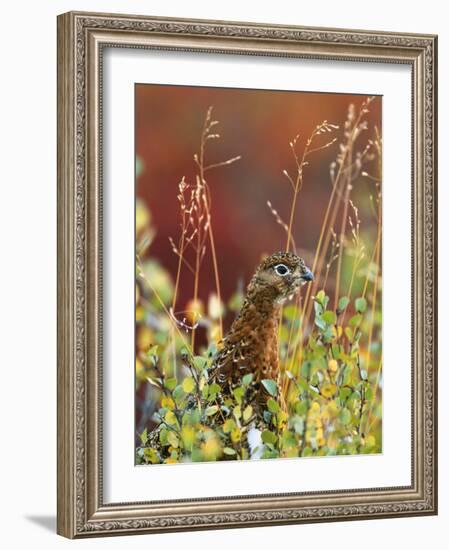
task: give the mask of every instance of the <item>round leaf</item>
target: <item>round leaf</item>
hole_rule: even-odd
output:
[[[265,443],[274,445],[276,443],[277,437],[274,433],[268,430],[264,430],[261,435],[262,441]]]
[[[279,405],[274,399],[270,398],[269,400],[268,398],[267,404],[268,410],[273,413],[276,413],[280,411],[280,409]]]
[[[193,378],[194,377],[187,377],[183,380],[182,387],[185,393],[191,393],[195,388],[195,382]]]
[[[329,325],[334,325],[336,322],[336,315],[333,311],[327,310],[322,315],[322,319]]]
[[[270,395],[275,396],[277,395],[277,385],[275,381],[271,379],[265,379],[261,381],[263,382],[262,383],[265,388]]]

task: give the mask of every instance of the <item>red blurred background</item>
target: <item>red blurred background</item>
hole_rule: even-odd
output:
[[[177,242],[179,235],[179,221],[178,184],[183,176],[193,185],[196,167],[192,156],[199,150],[201,132],[208,107],[213,106],[212,118],[220,122],[214,129],[222,138],[208,141],[207,164],[219,162],[241,154],[241,161],[208,172],[207,177],[212,197],[212,218],[220,275],[222,297],[226,301],[235,291],[239,282],[247,283],[262,255],[285,249],[286,235],[266,206],[268,199],[287,224],[293,195],[292,187],[282,172],[286,168],[294,179],[296,169],[289,142],[299,133],[298,148],[299,155],[316,125],[325,120],[340,127],[333,135],[318,136],[316,145],[324,144],[334,136],[341,142],[349,105],[354,104],[356,113],[365,97],[358,95],[281,91],[139,84],[136,88],[136,154],[142,168],[137,179],[137,196],[145,202],[151,213],[155,236],[147,255],[157,259],[175,278],[177,261],[169,243],[169,236]],[[338,142],[310,157],[310,165],[305,168],[303,185],[297,205],[293,234],[300,254],[311,265],[325,211],[332,188],[329,173],[330,163],[335,160],[338,150]],[[372,191],[372,183],[360,177],[355,183],[352,198],[359,208],[363,232],[375,233],[377,223],[369,207],[369,195]],[[366,117],[368,128],[358,140],[358,149],[362,150],[373,135],[374,126],[381,127],[381,98],[377,98],[370,104],[370,112]],[[215,290],[211,256],[207,253],[201,268],[200,297],[206,301],[210,292]],[[186,270],[181,281],[178,304],[180,309],[192,295],[193,277]]]

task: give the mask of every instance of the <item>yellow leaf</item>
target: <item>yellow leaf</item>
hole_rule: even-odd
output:
[[[331,449],[336,449],[339,443],[339,439],[337,435],[334,432],[330,434],[327,441],[327,446]]]
[[[209,330],[209,341],[217,343],[221,338],[221,334],[220,325],[216,324],[212,324]]]
[[[251,417],[253,412],[253,409],[251,405],[249,405],[244,409],[243,413],[243,417],[244,421],[248,421]]]
[[[337,386],[334,384],[329,384],[331,383],[327,384],[324,384],[321,388],[321,393],[324,397],[329,398],[333,397],[337,390]]]
[[[222,449],[219,440],[215,436],[211,436],[207,440],[201,447],[202,452],[205,460],[215,460],[220,457],[222,453]]]
[[[223,305],[216,294],[214,293],[213,293],[209,295],[208,306],[209,317],[214,320],[219,319],[220,317],[223,313]]]
[[[173,411],[169,410],[165,415],[165,420],[169,425],[173,425],[177,423],[177,420],[175,414],[174,415]]]
[[[169,431],[167,435],[167,440],[169,441],[170,445],[176,449],[179,445],[179,441],[177,436],[173,431]]]
[[[193,378],[194,377],[187,377],[183,380],[182,387],[185,393],[190,393],[194,390],[195,386],[195,382]]]
[[[146,448],[144,451],[144,455],[146,460],[151,462],[153,464],[160,463],[160,460],[155,450],[151,448]]]
[[[231,438],[232,442],[236,443],[236,442],[240,441],[241,437],[241,432],[239,428],[234,428],[231,432]]]
[[[242,415],[240,406],[236,406],[233,410],[233,414],[234,416],[237,420],[241,418],[241,414]]]
[[[338,364],[336,360],[334,359],[332,359],[328,361],[328,368],[331,373],[335,373],[338,369]]]
[[[136,306],[136,313],[135,311],[136,321],[138,322],[143,320],[145,315],[145,310],[143,307],[139,305],[140,306]]]
[[[144,367],[141,361],[137,358],[136,359],[136,375],[138,379],[143,372],[144,370]]]
[[[153,336],[152,332],[149,328],[145,326],[141,326],[138,331],[137,338],[137,345],[138,349],[142,350],[146,350],[150,347],[153,342]]]
[[[233,428],[234,430],[236,426],[234,420],[230,419],[228,419],[224,422],[223,427],[223,429],[224,433],[228,433],[232,432]]]
[[[185,425],[182,429],[181,434],[184,445],[188,450],[191,450],[191,448],[195,440],[195,429],[191,426]]]
[[[199,319],[203,316],[204,312],[204,305],[202,301],[198,299],[194,300],[192,299],[187,303],[186,308],[186,316],[188,321],[193,324],[197,323]]]
[[[140,233],[144,229],[147,227],[150,222],[150,215],[148,210],[142,201],[136,201],[136,214],[135,218],[136,224],[136,233]]]
[[[279,424],[283,424],[287,422],[288,418],[288,414],[284,411],[283,412],[282,410],[277,413],[277,416]]]
[[[340,408],[337,404],[335,400],[332,400],[327,403],[327,405],[324,409],[324,411],[322,411],[323,419],[324,420],[328,421],[328,420],[336,417],[340,410]]]
[[[175,406],[173,399],[171,397],[167,396],[164,395],[161,399],[161,407],[173,410]]]

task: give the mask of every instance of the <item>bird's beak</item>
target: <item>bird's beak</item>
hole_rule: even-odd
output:
[[[314,280],[314,277],[312,272],[310,269],[306,269],[306,270],[303,274],[302,272],[301,278],[304,282],[305,281],[309,282]]]

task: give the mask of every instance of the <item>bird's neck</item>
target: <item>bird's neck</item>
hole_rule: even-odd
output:
[[[259,309],[265,311],[280,312],[280,307],[279,299],[280,295],[278,289],[271,285],[267,285],[261,288],[257,286],[250,284],[247,290],[247,298],[248,302],[252,303]]]
[[[267,288],[259,289],[248,288],[247,298],[244,308],[244,313],[245,321],[256,326],[264,324],[267,322],[273,322],[277,324],[279,322],[281,306],[278,300],[279,294],[277,290],[270,286],[265,287]]]

